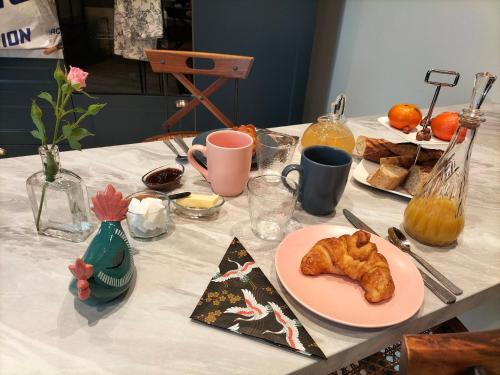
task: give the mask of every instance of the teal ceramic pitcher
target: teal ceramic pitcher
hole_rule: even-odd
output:
[[[70,271],[74,277],[70,284],[70,291],[81,300],[88,304],[95,305],[113,300],[127,291],[134,275],[135,269],[128,240],[119,222],[125,218],[129,202],[123,198],[122,194],[116,191],[112,185],[108,185],[104,192],[100,192],[92,199],[93,205],[92,209],[102,223],[95,237],[82,258],[78,258],[75,263],[69,266]]]

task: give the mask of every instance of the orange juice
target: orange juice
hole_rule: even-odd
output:
[[[320,121],[311,125],[304,131],[301,142],[302,148],[303,148],[315,145],[324,145],[339,148],[351,154],[355,145],[355,140],[351,131],[341,122],[321,121]]]
[[[436,246],[443,246],[451,244],[456,240],[463,229],[464,225],[464,220],[463,213],[458,211],[458,206],[457,201],[446,197],[436,195],[427,197],[414,197],[409,203],[404,214],[404,227],[406,231],[410,236],[423,243]]]

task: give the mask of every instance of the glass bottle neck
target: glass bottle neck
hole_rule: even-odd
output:
[[[345,123],[345,119],[343,116],[339,116],[331,113],[329,114],[323,115],[317,118],[317,122],[320,123],[324,124],[333,123]]]
[[[40,146],[38,150],[42,161],[45,177],[47,182],[53,182],[60,168],[60,160],[58,146],[56,145],[52,147],[49,145],[45,146]]]

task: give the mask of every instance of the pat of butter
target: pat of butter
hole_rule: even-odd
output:
[[[192,194],[185,198],[179,199],[175,202],[185,207],[198,208],[210,208],[216,205],[219,199],[219,196],[214,194],[209,195],[199,194]]]

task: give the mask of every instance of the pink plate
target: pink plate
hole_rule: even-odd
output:
[[[285,289],[301,304],[313,312],[329,320],[351,326],[367,328],[383,327],[399,323],[408,319],[418,311],[423,302],[424,294],[424,285],[419,271],[407,255],[385,240],[372,234],[370,240],[377,245],[378,251],[382,253],[388,261],[395,286],[395,292],[392,298],[384,302],[371,304],[364,297],[364,292],[360,285],[346,277],[332,275],[306,276],[301,273],[300,268],[301,259],[318,240],[329,237],[336,237],[346,234],[352,234],[357,230],[349,227],[325,225],[318,225],[304,228],[291,233],[281,242],[277,249],[275,263],[278,276]]]

